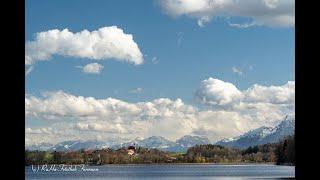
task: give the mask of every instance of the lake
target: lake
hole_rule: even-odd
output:
[[[134,165],[114,165],[92,166],[70,166],[62,167],[57,165],[53,166],[48,165],[48,167],[38,166],[29,166],[25,168],[26,179],[69,179],[67,180],[76,179],[95,179],[93,180],[112,179],[173,179],[181,180],[188,179],[258,179],[256,178],[265,179],[274,179],[295,177],[295,166],[281,166],[265,164],[228,165],[214,164],[136,164]]]

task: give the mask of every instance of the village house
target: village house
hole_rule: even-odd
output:
[[[128,156],[129,155],[135,155],[136,151],[135,146],[129,146],[127,149]]]

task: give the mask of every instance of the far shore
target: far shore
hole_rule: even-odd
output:
[[[293,164],[287,164],[289,163],[283,164],[277,164],[274,162],[253,163],[245,163],[241,162],[243,163],[127,163],[109,164],[63,164],[66,165],[78,165],[95,166],[108,166],[126,165],[130,166],[137,165],[269,165],[286,166],[296,166]],[[60,164],[42,164],[45,165],[62,165]],[[28,166],[32,166],[30,165],[26,165],[26,167]],[[36,166],[38,165],[33,165]],[[41,167],[41,164],[40,165]]]

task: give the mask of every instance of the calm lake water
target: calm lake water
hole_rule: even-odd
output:
[[[69,179],[67,180],[76,179],[92,179],[96,180],[109,179],[173,179],[181,180],[188,179],[274,179],[295,177],[295,166],[261,165],[254,164],[244,165],[228,165],[206,164],[146,164],[144,165],[115,165],[93,166],[88,166],[73,168],[74,171],[56,171],[50,170],[50,166],[47,167],[48,171],[41,170],[42,167],[37,171],[38,166],[30,166],[25,168],[26,179]]]

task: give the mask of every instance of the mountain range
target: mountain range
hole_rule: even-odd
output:
[[[218,145],[243,149],[252,146],[270,143],[274,143],[279,141],[285,137],[294,134],[295,126],[295,120],[293,119],[288,119],[281,121],[277,126],[273,127],[265,127],[265,126],[252,130],[237,137],[230,138],[221,140],[216,143]]]
[[[154,148],[159,149],[164,151],[177,152],[186,152],[188,148],[196,145],[207,144],[211,143],[207,137],[199,136],[186,135],[175,141],[171,141],[163,137],[159,136],[152,136],[144,139],[142,138],[137,138],[133,140],[114,139],[113,141],[103,141],[93,140],[83,141],[79,140],[71,141],[66,141],[55,144],[43,143],[36,145],[27,146],[26,149],[30,150],[53,151],[75,151],[83,149],[87,150],[91,150],[107,148],[117,149],[122,147],[126,147],[132,145],[148,148]],[[215,143],[215,144],[224,146],[229,147],[233,147],[242,149],[251,146],[263,144],[276,142],[280,140],[286,136],[294,134],[295,124],[294,119],[286,119],[282,121],[275,127],[269,127],[263,126],[245,133],[237,137],[230,138],[221,140]]]
[[[210,144],[209,139],[205,137],[186,135],[174,142],[166,139],[166,138],[159,136],[152,136],[144,139],[140,138],[137,138],[131,141],[128,141],[124,143],[115,143],[111,144],[103,141],[93,140],[84,141],[78,140],[70,141],[66,141],[55,144],[55,145],[47,143],[41,143],[37,145],[26,146],[26,150],[31,150],[54,151],[75,151],[83,149],[87,150],[91,150],[107,148],[117,149],[122,147],[126,147],[132,145],[148,148],[154,148],[159,149],[164,151],[179,152],[184,152],[190,147],[194,146],[198,144]]]

